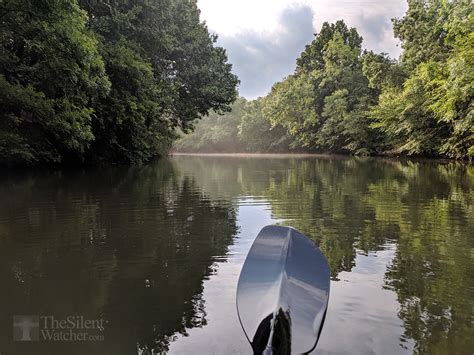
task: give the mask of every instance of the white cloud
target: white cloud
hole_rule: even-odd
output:
[[[393,57],[398,57],[400,50],[398,42],[393,36],[391,18],[403,16],[407,7],[406,0],[254,0],[197,0],[201,11],[201,19],[206,21],[211,32],[220,35],[219,44],[227,48],[230,61],[234,64],[234,71],[241,79],[240,94],[250,99],[265,94],[270,90],[272,84],[292,72],[295,66],[295,61],[306,44],[312,40],[314,32],[317,32],[325,21],[334,22],[342,18],[349,27],[355,27],[364,38],[364,47],[379,52],[387,52]]]
[[[278,29],[279,25],[278,21],[280,13],[286,8],[295,4],[295,1],[275,0],[198,0],[198,5],[201,10],[201,16],[208,24],[209,28],[221,35],[234,35],[241,32],[251,30],[257,32],[272,32]]]
[[[332,0],[309,1],[315,14],[314,23],[316,29],[319,30],[323,22],[334,22],[340,19],[344,20],[348,26],[357,28],[358,32],[364,37],[364,47],[375,51],[388,53],[393,57],[398,57],[401,51],[398,45],[398,40],[394,38],[393,33],[391,19],[395,17],[401,17],[406,12],[407,6],[406,0]]]

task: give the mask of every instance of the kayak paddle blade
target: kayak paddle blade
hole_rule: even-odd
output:
[[[330,284],[330,273],[328,264],[324,256],[311,240],[293,228],[277,226],[265,226],[255,240],[244,263],[239,279],[237,291],[237,309],[241,324],[255,354],[273,354],[307,353],[315,349],[324,321],[328,303]]]

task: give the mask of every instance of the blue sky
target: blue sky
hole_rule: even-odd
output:
[[[398,41],[393,37],[391,18],[403,16],[407,8],[406,0],[251,0],[197,0],[201,11],[201,19],[207,23],[209,30],[219,36],[218,44],[225,47],[234,71],[241,81],[239,90],[240,95],[250,99],[265,95],[274,83],[293,72],[296,59],[307,44],[311,42],[315,32],[318,32],[323,22],[334,22],[342,18],[350,27],[356,27],[364,39],[364,48],[388,53],[396,59],[401,51]]]

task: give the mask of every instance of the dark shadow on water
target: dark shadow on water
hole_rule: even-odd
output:
[[[237,232],[235,208],[225,201],[211,201],[199,188],[191,177],[179,175],[166,160],[154,165],[140,168],[58,172],[10,177],[4,177],[0,187],[0,238],[0,351],[10,354],[127,354],[150,351],[161,352],[166,350],[173,334],[206,325],[205,303],[202,297],[202,282],[214,271],[214,258],[225,254]],[[105,318],[106,322],[103,341],[77,343],[59,342],[21,343],[12,341],[12,318],[15,314],[53,315],[58,318],[79,314],[89,319]]]

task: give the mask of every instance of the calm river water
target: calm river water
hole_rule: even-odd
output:
[[[247,252],[260,229],[267,224],[291,225],[306,234],[318,244],[328,259],[332,272],[331,293],[327,317],[315,354],[473,354],[474,347],[474,167],[455,163],[419,162],[372,159],[305,157],[296,158],[188,156],[176,156],[145,167],[33,173],[0,174],[0,355],[21,354],[156,354],[166,352],[177,354],[250,354],[250,348],[240,327],[235,306],[236,283]],[[46,339],[45,329],[70,336],[61,340]],[[25,321],[32,341],[12,341],[23,336]],[[103,320],[103,330],[93,327]],[[81,333],[86,339],[71,339]]]

